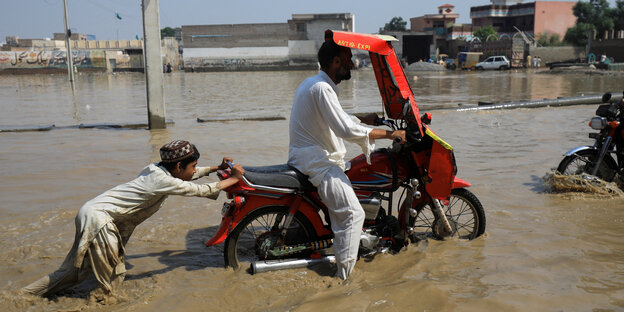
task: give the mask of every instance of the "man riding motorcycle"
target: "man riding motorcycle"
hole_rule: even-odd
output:
[[[348,178],[344,172],[346,168],[344,158],[346,152],[343,139],[356,143],[361,146],[367,158],[374,149],[372,142],[377,139],[385,138],[405,142],[405,130],[390,131],[366,127],[358,123],[355,118],[344,112],[338,100],[337,93],[338,89],[336,85],[351,78],[350,71],[353,67],[351,50],[328,40],[319,48],[318,59],[322,69],[318,74],[307,79],[297,88],[292,108],[289,129],[290,138],[288,163],[309,177],[310,182],[317,188],[320,199],[329,209],[329,215],[334,236],[334,249],[337,266],[336,276],[346,280],[354,267],[357,257],[361,231],[364,221],[364,212]],[[373,126],[375,116],[372,114],[359,120]]]

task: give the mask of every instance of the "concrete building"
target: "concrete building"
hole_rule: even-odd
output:
[[[78,33],[73,33],[69,36],[71,40],[96,40],[96,36],[94,35],[90,35]],[[53,39],[56,40],[65,40],[65,33],[53,33]]]
[[[291,19],[284,23],[240,24],[212,25],[196,25],[182,26],[183,61],[185,71],[219,71],[242,70],[278,70],[318,68],[316,56],[318,49],[324,40],[324,33],[326,29],[354,31],[354,15],[349,13],[340,13],[336,14],[293,14]]]
[[[454,6],[449,4],[445,4],[438,7],[438,14],[427,14],[423,16],[418,17],[410,18],[410,30],[414,32],[422,32],[431,31],[435,32],[439,35],[444,35],[448,26],[454,24],[457,18],[459,18],[459,14],[454,12]]]
[[[473,39],[474,25],[470,24],[455,23],[446,28],[446,32],[447,36],[447,40],[457,40],[470,41]]]
[[[70,42],[74,64],[79,71],[143,71],[144,66],[143,53],[143,40],[86,40],[93,37],[89,35],[72,34]],[[54,34],[58,40],[46,39],[21,39],[16,36],[10,36],[6,38],[7,43],[0,48],[0,72],[7,73],[23,73],[34,72],[39,73],[66,72],[66,61],[67,57],[64,33]],[[178,69],[179,61],[179,52],[177,41],[173,38],[165,38],[161,41],[163,64],[171,63],[174,69]]]
[[[428,14],[418,17],[410,18],[410,27],[408,32],[399,32],[383,33],[396,37],[399,41],[393,43],[399,57],[404,60],[409,64],[420,61],[426,61],[430,59],[436,59],[439,54],[449,54],[454,52],[449,47],[454,45],[448,42],[458,40],[463,42],[472,38],[472,29],[470,24],[456,24],[455,21],[459,18],[459,14],[455,13],[453,4],[445,4],[438,7],[438,12],[435,14]]]
[[[574,26],[576,22],[576,18],[573,13],[573,6],[578,2],[574,1],[537,1],[529,3],[521,3],[521,1],[492,0],[492,4],[483,6],[471,7],[470,16],[475,30],[484,26],[492,26],[500,35],[504,34],[512,36],[517,32],[516,28],[535,36],[546,33],[551,35],[556,34],[562,39],[565,35],[567,29]]]

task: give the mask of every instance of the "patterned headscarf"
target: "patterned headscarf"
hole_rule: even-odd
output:
[[[175,140],[164,145],[160,149],[160,154],[162,161],[167,163],[176,162],[180,161],[194,154],[194,149],[192,145],[188,141],[180,140]]]

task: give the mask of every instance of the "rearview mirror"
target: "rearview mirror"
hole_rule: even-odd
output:
[[[606,92],[602,97],[602,102],[605,103],[606,103],[611,99],[612,95],[610,92]]]

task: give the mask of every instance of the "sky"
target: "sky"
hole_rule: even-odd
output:
[[[490,4],[490,0],[358,0],[233,0],[159,0],[161,28],[189,25],[260,23],[285,23],[294,14],[321,13],[353,13],[355,17],[355,32],[375,33],[395,16],[401,17],[409,23],[409,18],[437,13],[437,7],[444,4],[455,5],[455,10],[460,16],[457,23],[470,23],[469,13],[470,7]],[[128,40],[143,35],[142,25],[141,0],[67,0],[69,25],[72,32],[95,35],[97,40]],[[41,38],[52,38],[54,33],[64,33],[63,0],[2,0],[3,4],[0,13],[0,43],[4,42],[6,36],[17,36],[24,39]],[[609,0],[611,7],[615,6],[615,0]]]

